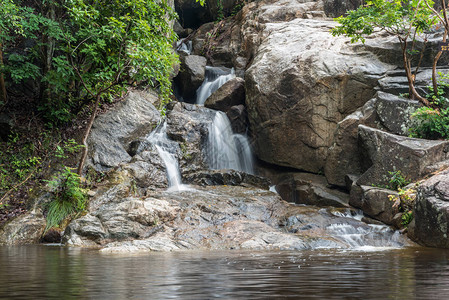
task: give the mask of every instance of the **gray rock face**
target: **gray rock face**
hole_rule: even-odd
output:
[[[317,173],[324,168],[324,163],[333,140],[333,136],[339,122],[346,116],[365,104],[375,94],[373,89],[377,84],[377,80],[391,67],[381,62],[373,55],[366,53],[361,55],[343,38],[333,38],[329,31],[335,23],[323,21],[294,19],[290,22],[266,24],[267,37],[263,41],[251,66],[247,71],[245,76],[247,97],[246,101],[251,128],[255,139],[255,151],[259,158],[273,164],[293,167]]]
[[[205,70],[207,61],[205,57],[201,56],[193,55],[181,55],[181,64],[179,74],[174,79],[179,89],[180,93],[184,99],[191,99],[195,97],[196,91],[205,79]]]
[[[14,219],[8,223],[3,226],[0,230],[0,245],[16,245],[33,244],[38,243],[44,232],[46,224],[45,218],[39,210],[34,210],[29,212]]]
[[[227,116],[230,121],[232,127],[232,131],[235,133],[245,134],[247,130],[248,126],[247,115],[246,108],[242,105],[238,105],[236,106],[232,106],[227,112]]]
[[[237,77],[228,81],[224,84],[216,91],[211,95],[209,96],[204,104],[204,106],[211,109],[218,110],[222,111],[226,113],[232,106],[243,105],[245,102],[245,94],[244,79]]]
[[[344,15],[349,10],[353,10],[357,9],[360,5],[364,3],[363,1],[359,0],[324,0],[324,12],[329,16],[335,18]]]
[[[318,206],[348,207],[349,195],[338,190],[329,188],[325,177],[307,173],[291,173],[283,175],[276,187],[276,189],[284,200],[285,200],[299,204],[304,204]]]
[[[421,183],[418,187],[418,192],[414,212],[414,224],[413,229],[408,235],[418,242],[426,246],[433,247],[449,248],[449,171],[446,170]]]
[[[376,108],[377,114],[380,120],[381,125],[385,128],[390,132],[394,134],[407,135],[408,133],[409,124],[411,119],[411,115],[417,108],[421,106],[418,101],[414,101],[383,92],[378,92],[377,95]]]
[[[395,223],[394,216],[399,212],[398,208],[393,206],[394,202],[390,200],[388,196],[391,195],[398,196],[397,192],[387,189],[379,188],[368,186],[355,186],[351,191],[351,196],[349,204],[357,208],[362,209],[364,213],[371,217],[384,223],[390,225],[394,225]]]
[[[236,186],[194,187],[186,192],[172,192],[156,191],[145,197],[124,196],[127,187],[113,186],[114,192],[107,192],[91,201],[93,209],[86,215],[71,223],[65,232],[64,241],[69,245],[96,247],[101,247],[103,252],[166,251],[192,249],[306,249],[318,247],[346,248],[352,246],[343,239],[339,239],[332,230],[336,226],[347,224],[359,230],[369,230],[369,226],[330,209],[325,210],[312,207],[299,207],[290,205],[281,199],[274,193],[256,188]],[[407,240],[401,239],[404,244]]]
[[[364,167],[365,163],[358,144],[358,126],[361,124],[376,127],[377,115],[375,110],[375,106],[377,99],[372,99],[365,104],[361,109],[359,109],[338,123],[333,143],[329,149],[324,171],[327,180],[331,184],[343,187],[347,186],[345,178],[349,174],[362,174],[368,166]]]
[[[88,140],[89,150],[89,164],[99,171],[109,170],[123,162],[129,162],[131,158],[127,151],[129,143],[137,137],[147,132],[151,131],[160,119],[160,114],[153,105],[157,100],[157,95],[153,93],[148,93],[135,91],[131,91],[125,99],[115,107],[104,114],[97,117],[93,125],[91,133]]]
[[[359,124],[359,136],[362,147],[362,153],[366,154],[365,159],[372,163],[371,167],[361,176],[357,182],[360,185],[386,185],[391,176],[387,172],[392,171],[400,170],[408,180],[413,181],[419,180],[428,174],[439,169],[444,165],[448,165],[449,153],[449,142],[445,141],[434,141],[404,137],[388,133]]]
[[[226,185],[247,185],[254,186],[259,188],[268,190],[270,183],[268,179],[254,175],[249,174],[233,170],[206,170],[190,174],[185,177],[186,183],[191,183],[197,185],[205,186]]]

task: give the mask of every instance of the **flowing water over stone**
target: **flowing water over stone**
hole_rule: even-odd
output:
[[[235,77],[234,69],[229,70],[229,69],[217,67],[206,66],[206,75],[205,73],[206,78],[203,83],[198,89],[196,93],[197,95],[196,104],[200,104],[203,105],[207,99],[211,94],[217,90],[225,83],[229,80]]]
[[[216,112],[214,119],[210,127],[208,141],[207,158],[210,168],[215,169],[233,169],[239,171],[243,171],[247,173],[253,174],[253,160],[250,145],[246,136],[239,134],[234,134],[229,120],[225,113],[221,112]]]
[[[186,42],[186,39],[182,39],[176,42],[176,51],[180,52],[181,51],[189,55],[192,53],[193,49],[192,41],[188,40]]]
[[[168,139],[166,131],[166,121],[164,121],[147,137],[147,141],[156,147],[159,155],[165,164],[168,182],[169,182],[169,190],[182,190],[186,188],[182,183],[178,162],[173,152],[175,152],[177,143]]]
[[[148,253],[141,255],[105,255],[95,251],[77,248],[42,246],[24,246],[20,247],[0,247],[0,298],[5,299],[213,299],[351,299],[447,299],[449,295],[449,254],[447,250],[416,248],[375,252],[351,251],[225,251],[201,251],[158,253]]]

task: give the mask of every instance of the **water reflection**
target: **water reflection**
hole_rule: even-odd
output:
[[[0,247],[0,299],[170,299],[174,298],[193,299],[231,298],[236,299],[296,298],[309,299],[339,299],[343,298],[366,299],[384,299],[388,298],[413,299],[444,298],[449,295],[449,275],[448,252],[443,250],[416,248],[378,252],[330,251],[286,252],[240,252],[236,251],[204,252],[152,253],[134,256],[103,255],[95,251],[72,248],[32,246],[28,247]]]

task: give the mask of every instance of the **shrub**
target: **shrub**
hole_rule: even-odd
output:
[[[47,204],[47,213],[46,217],[47,223],[46,230],[50,229],[50,228],[59,226],[62,221],[67,218],[85,210],[87,202],[86,190],[81,187],[81,180],[78,174],[74,173],[71,168],[64,167],[64,169],[58,176],[54,176],[52,180],[48,181],[48,185],[50,188],[53,198],[51,202]]]
[[[444,139],[449,137],[449,108],[442,109],[439,111],[433,108],[427,107],[421,107],[414,112],[411,116],[412,120],[411,128],[409,130],[411,137],[431,139]]]

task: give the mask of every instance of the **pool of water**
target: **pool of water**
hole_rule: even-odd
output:
[[[449,299],[449,251],[423,248],[413,248],[378,251],[271,251],[258,252],[250,251],[203,251],[160,253],[148,253],[136,255],[106,255],[94,250],[38,245],[40,246],[0,247],[0,299],[212,299],[216,298],[231,299],[278,299],[289,298],[312,299]]]

